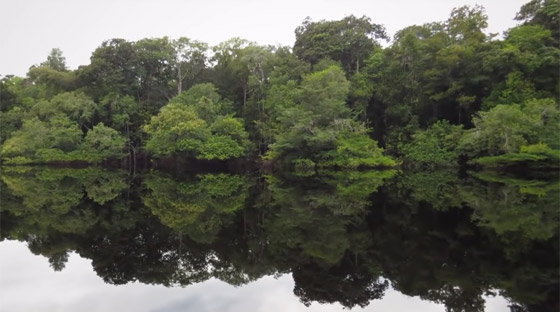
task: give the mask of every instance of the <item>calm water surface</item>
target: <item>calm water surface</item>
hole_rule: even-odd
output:
[[[46,168],[2,168],[0,192],[0,311],[341,311],[345,308],[362,311],[558,311],[558,222],[559,190],[557,177],[525,179],[481,172],[459,177],[455,172],[399,172],[393,171],[325,172],[309,177],[282,175],[245,175],[226,173],[168,173],[155,170],[131,175],[124,171],[93,168],[74,169]]]

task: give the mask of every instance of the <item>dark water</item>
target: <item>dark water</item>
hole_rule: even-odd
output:
[[[21,168],[2,168],[0,207],[0,311],[340,311],[344,308],[387,311],[558,311],[559,277],[559,177],[525,179],[487,173],[475,173],[460,177],[454,172],[399,172],[393,171],[325,172],[309,177],[267,174],[191,173],[172,174],[153,170],[132,176],[125,171],[99,169]]]

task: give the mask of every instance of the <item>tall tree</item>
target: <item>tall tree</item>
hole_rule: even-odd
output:
[[[63,55],[62,51],[58,48],[53,48],[49,54],[46,61],[42,63],[41,62],[41,66],[46,66],[51,68],[54,70],[62,72],[67,71],[66,60],[66,59]]]
[[[378,39],[388,39],[383,26],[379,24],[372,23],[371,19],[364,16],[360,18],[350,15],[339,21],[324,21],[314,22],[308,17],[295,30],[296,38],[293,49],[294,53],[301,59],[306,61],[312,64],[316,64],[323,59],[329,58],[336,61],[340,62],[348,75],[355,72],[359,72],[362,65],[366,57],[372,52],[375,47],[379,47]]]
[[[540,25],[551,31],[553,40],[550,41],[549,44],[557,47],[560,45],[560,4],[558,0],[532,0],[522,6],[515,19],[529,25]]]
[[[175,50],[175,67],[177,78],[177,94],[197,83],[201,83],[204,70],[206,69],[208,59],[207,55],[208,45],[205,43],[190,39],[185,37],[182,37],[172,42]],[[183,88],[185,84],[187,88]]]

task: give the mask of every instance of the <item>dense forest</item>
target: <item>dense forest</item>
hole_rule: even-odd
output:
[[[91,54],[91,63],[69,71],[61,50],[54,48],[43,63],[31,67],[25,77],[6,76],[0,80],[0,154],[3,164],[47,163],[76,161],[98,163],[110,160],[134,160],[140,157],[203,160],[258,159],[274,165],[286,165],[303,172],[320,168],[392,167],[402,163],[419,167],[452,166],[465,162],[491,167],[511,166],[558,167],[560,148],[559,74],[560,56],[560,6],[557,0],[533,0],[522,6],[515,18],[520,23],[500,37],[486,32],[488,18],[481,6],[455,8],[446,21],[411,26],[398,31],[391,40],[384,28],[367,17],[348,16],[338,21],[314,21],[308,18],[296,29],[294,47],[263,46],[237,37],[214,46],[187,38],[150,38],[132,42],[121,39],[106,40]]]
[[[406,27],[392,36],[368,17],[349,16],[337,21],[305,19],[295,30],[294,46],[265,46],[236,37],[214,46],[188,38],[109,39],[92,52],[90,64],[69,70],[62,51],[55,47],[42,63],[30,67],[25,77],[0,76],[0,240],[24,241],[32,253],[46,257],[54,270],[63,270],[73,252],[91,261],[91,266],[106,283],[118,285],[134,282],[182,287],[216,278],[238,287],[266,276],[292,275],[295,295],[304,303],[340,303],[344,308],[365,307],[391,290],[444,305],[447,311],[485,311],[486,296],[502,295],[512,312],[558,311],[559,272],[560,64],[560,0],[529,0],[516,14],[517,25],[500,35],[486,32],[488,18],[482,6],[466,6],[453,9],[448,20]],[[62,166],[17,166],[30,164],[53,164]]]

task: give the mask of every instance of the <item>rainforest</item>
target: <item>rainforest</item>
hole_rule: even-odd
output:
[[[123,287],[166,287],[166,291],[154,296],[137,296],[138,302],[164,300],[174,288],[197,289],[218,281],[243,289],[251,284],[260,285],[244,304],[276,294],[276,288],[261,283],[269,277],[294,279],[287,292],[298,301],[297,309],[321,304],[346,308],[365,308],[384,297],[417,298],[445,311],[485,311],[495,296],[503,306],[486,311],[543,312],[559,310],[560,136],[560,3],[556,0],[532,0],[518,9],[516,26],[500,34],[487,33],[488,18],[482,6],[464,6],[453,9],[445,21],[409,26],[390,37],[384,27],[367,17],[350,15],[340,20],[304,20],[295,30],[294,46],[267,46],[236,37],[213,46],[191,38],[148,38],[132,41],[116,38],[103,41],[91,54],[90,63],[69,70],[62,50],[54,48],[42,63],[31,66],[24,77],[9,75],[0,78],[0,255],[2,276],[28,271],[26,256],[15,256],[18,246],[44,258],[50,273],[64,271],[78,258],[89,260],[88,270],[106,285]],[[24,291],[9,277],[0,279],[0,300],[9,309],[46,310],[42,303],[32,306],[33,300],[13,303],[11,293],[22,291],[31,298],[42,291],[28,291],[43,282],[27,280]],[[235,289],[202,291],[195,301],[212,295],[208,307]],[[98,309],[115,310],[121,300],[99,295]],[[219,311],[247,311],[255,308],[224,305]],[[76,280],[65,294],[56,299],[71,297],[82,278]],[[73,310],[62,305],[51,305],[54,310]],[[396,304],[391,310],[407,310]]]
[[[532,1],[521,8],[516,17],[520,26],[509,29],[502,38],[486,33],[487,17],[482,6],[455,8],[446,21],[412,26],[400,30],[388,46],[389,37],[382,26],[365,17],[348,16],[338,21],[313,21],[308,18],[295,30],[296,39],[293,47],[260,45],[236,37],[214,46],[188,38],[148,38],[132,42],[121,39],[106,40],[91,54],[91,63],[74,70],[67,69],[62,51],[54,48],[43,63],[30,67],[26,77],[5,76],[1,81],[1,156],[3,164],[32,164],[75,161],[93,163],[120,160],[135,161],[139,156],[153,160],[171,158],[214,161],[223,161],[243,158],[296,170],[311,171],[322,168],[394,167],[401,164],[417,167],[448,167],[466,163],[484,167],[558,168],[560,146],[559,73],[560,50],[559,45],[558,4],[554,1]]]

